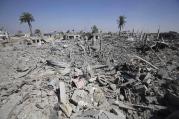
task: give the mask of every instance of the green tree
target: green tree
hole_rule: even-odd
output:
[[[124,16],[119,16],[119,18],[117,20],[118,27],[119,29],[119,33],[120,33],[122,29],[123,29],[126,22],[126,17]]]
[[[91,27],[92,33],[98,33],[99,31],[96,25],[95,25]]]
[[[22,16],[21,14],[19,21],[20,20],[21,23],[27,23],[29,27],[30,33],[31,36],[32,34],[32,26],[31,22],[35,21],[34,20],[34,19],[31,13],[25,12],[23,14],[22,12]]]

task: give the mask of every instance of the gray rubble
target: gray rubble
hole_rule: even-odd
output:
[[[178,76],[179,68],[178,66],[179,62],[178,48],[172,50],[169,43],[159,43],[151,45],[159,50],[155,52],[151,49],[145,50],[145,53],[141,52],[144,46],[140,46],[140,42],[135,37],[123,38],[113,35],[109,38],[102,37],[100,44],[96,38],[94,44],[92,39],[87,40],[75,38],[77,39],[59,40],[45,43],[38,46],[22,44],[16,44],[4,47],[0,47],[0,99],[0,119],[83,119],[149,119],[153,118],[160,119],[177,117],[176,111],[177,113],[179,102],[179,83]],[[168,47],[161,48],[161,44],[163,44]]]

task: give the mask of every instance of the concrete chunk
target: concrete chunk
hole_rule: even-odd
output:
[[[90,97],[86,91],[82,90],[75,90],[72,96],[71,100],[77,105],[78,105],[78,103],[82,101],[85,102],[85,103],[90,105],[92,102],[90,99]]]
[[[66,96],[65,83],[60,81],[59,83],[60,95],[60,102],[62,103],[66,103],[66,99],[67,101]]]

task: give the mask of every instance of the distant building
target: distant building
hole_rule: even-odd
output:
[[[8,32],[3,30],[0,30],[0,40],[7,40],[8,38]]]
[[[62,32],[57,32],[53,34],[53,35],[56,41],[57,40],[63,40],[64,38],[64,33]]]
[[[51,33],[44,33],[44,36],[47,37],[52,37],[54,35]]]
[[[74,33],[68,33],[65,35],[65,39],[76,39],[82,37],[78,34]]]
[[[179,34],[178,33],[173,31],[168,31],[170,32],[160,33],[159,36],[160,40],[162,38],[170,40],[178,39],[179,38]]]
[[[35,36],[24,39],[21,43],[23,44],[30,45],[40,45],[46,43],[47,43],[47,41],[40,37],[33,37]]]
[[[105,38],[108,38],[112,37],[112,33],[110,32],[106,33],[104,33],[101,35]]]
[[[47,33],[43,34],[43,38],[46,39],[50,39],[50,41],[56,40],[60,40],[64,39],[64,33],[62,32],[55,32],[51,33]]]

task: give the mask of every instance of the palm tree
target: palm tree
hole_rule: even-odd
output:
[[[31,13],[25,12],[23,14],[22,12],[22,16],[21,14],[19,21],[20,20],[21,23],[27,23],[29,27],[30,33],[31,36],[32,34],[32,27],[31,22],[35,21],[34,20],[34,19]]]
[[[120,31],[118,32],[120,33],[122,29],[123,29],[126,22],[125,18],[126,20],[126,17],[124,16],[119,16],[119,17],[117,21],[118,27]]]

